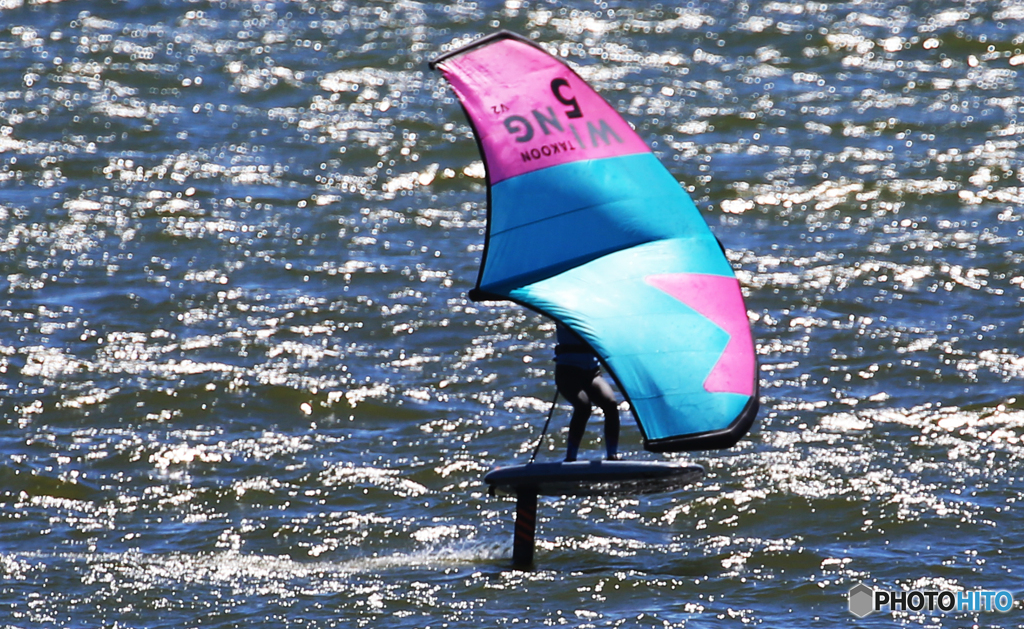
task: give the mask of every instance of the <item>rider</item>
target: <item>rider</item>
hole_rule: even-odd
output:
[[[563,324],[557,323],[556,327],[555,370],[555,380],[557,389],[572,405],[574,409],[569,428],[566,462],[575,461],[593,405],[601,408],[605,418],[605,445],[608,459],[616,461],[620,426],[618,407],[611,387],[600,374],[600,364],[597,356],[587,343]]]

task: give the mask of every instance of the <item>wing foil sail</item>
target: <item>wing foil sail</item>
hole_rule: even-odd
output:
[[[564,323],[592,346],[630,404],[648,450],[660,452],[729,448],[749,430],[758,410],[756,353],[739,284],[722,249],[693,202],[626,121],[572,69],[536,45],[512,33],[500,32],[443,55],[433,62],[451,84],[474,129],[487,171],[488,193],[487,240],[473,298],[510,299]]]

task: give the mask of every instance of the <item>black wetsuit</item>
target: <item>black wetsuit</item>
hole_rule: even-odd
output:
[[[571,403],[574,409],[569,429],[566,461],[575,461],[593,405],[601,408],[605,417],[605,445],[609,460],[617,458],[617,452],[620,422],[617,403],[610,385],[600,374],[600,363],[595,353],[582,339],[565,326],[559,323],[556,330],[557,345],[555,349],[556,368],[555,373],[556,386],[561,395]]]

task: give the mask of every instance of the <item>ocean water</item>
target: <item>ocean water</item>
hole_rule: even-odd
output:
[[[1023,627],[1022,613],[885,610],[857,621],[847,609],[847,591],[859,582],[887,590],[1007,590],[1024,600],[1024,487],[1022,303],[1024,296],[1024,4],[1020,0],[827,2],[279,1],[0,2],[0,627],[394,627]],[[552,323],[513,305],[471,303],[486,217],[484,171],[469,127],[450,89],[426,64],[439,53],[500,28],[520,32],[566,60],[633,123],[701,208],[741,279],[761,363],[762,412],[751,434],[731,450],[674,457],[706,466],[708,475],[689,490],[647,497],[541,500],[535,570],[510,570],[513,502],[488,496],[481,477],[489,468],[528,460],[552,398]],[[561,458],[569,410],[561,407],[540,458]],[[621,447],[633,458],[655,460],[626,414]],[[592,420],[583,456],[600,456],[600,418]]]

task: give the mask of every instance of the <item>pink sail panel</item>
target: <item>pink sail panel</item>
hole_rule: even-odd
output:
[[[494,184],[519,175],[570,162],[649,152],[649,148],[612,107],[567,66],[541,49],[525,42],[510,38],[496,41],[444,59],[437,64],[452,86],[474,124],[477,137],[483,149],[490,183]]]
[[[755,350],[738,280],[734,277],[691,273],[675,273],[645,277],[647,283],[677,299],[707,318],[729,335],[728,343],[712,370],[705,380],[704,389],[709,392],[737,393],[750,396],[754,394],[756,360],[752,360]]]

